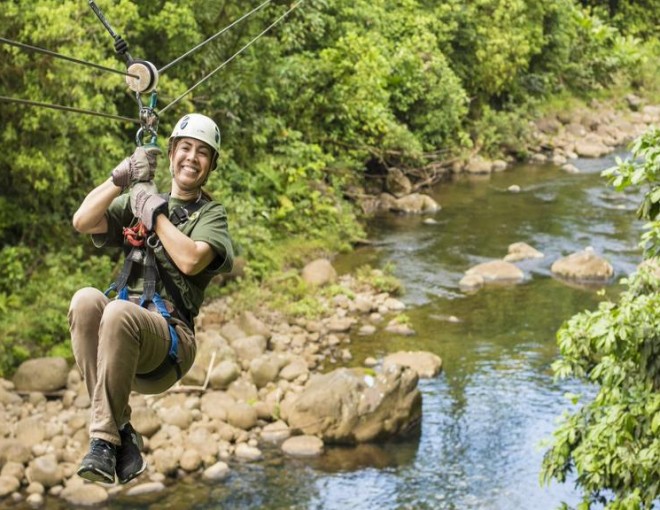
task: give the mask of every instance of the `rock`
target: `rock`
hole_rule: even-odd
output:
[[[282,415],[292,429],[299,429],[305,434],[318,436],[325,442],[348,443],[348,444],[380,440],[389,437],[405,434],[418,426],[421,418],[421,395],[417,387],[418,376],[413,370],[395,365],[392,369],[380,373],[375,377],[364,373],[363,369],[353,369],[341,368],[326,374],[320,374],[312,377],[299,396],[290,402],[282,402]]]
[[[249,369],[250,375],[257,388],[261,388],[276,380],[281,367],[281,362],[276,356],[271,353],[254,359],[251,361]]]
[[[442,362],[441,358],[434,354],[429,352],[417,351],[416,352],[410,351],[405,352],[402,351],[386,356],[383,362],[383,370],[388,370],[390,366],[395,364],[414,369],[420,378],[432,378],[439,374],[442,368]]]
[[[170,447],[166,448],[160,448],[153,452],[153,463],[154,467],[157,471],[166,475],[171,475],[175,474],[179,466],[179,460],[183,453],[183,449],[180,447]]]
[[[281,370],[279,374],[280,378],[288,381],[292,381],[296,379],[302,375],[309,373],[309,369],[305,360],[301,358],[295,358]]]
[[[398,168],[391,168],[388,172],[385,183],[387,191],[388,191],[393,195],[398,198],[408,195],[412,189],[412,184],[406,175]]]
[[[50,358],[37,358],[26,361],[21,364],[15,374],[13,380],[17,391],[29,391],[50,392],[65,388],[66,386],[69,373],[69,366],[64,358],[54,357]]]
[[[226,339],[230,344],[247,336],[248,336],[236,323],[232,322],[228,322],[221,327],[220,331],[220,335]]]
[[[396,317],[390,321],[385,328],[385,331],[391,333],[406,336],[410,336],[415,335],[415,331],[410,327],[410,325],[404,322],[399,322]]]
[[[227,409],[235,403],[235,399],[225,392],[209,391],[204,394],[201,399],[201,412],[213,420],[219,420],[223,421],[226,420],[227,414]]]
[[[267,345],[267,341],[265,337],[258,335],[252,335],[254,336],[245,337],[235,341],[231,344],[236,353],[238,360],[244,368],[248,368],[250,363],[253,359],[257,358],[265,353]]]
[[[303,436],[298,436],[287,439],[281,446],[283,452],[288,455],[299,457],[305,457],[318,456],[323,453],[324,445],[323,441],[316,436],[302,435]]]
[[[38,508],[44,505],[45,500],[43,495],[39,493],[31,493],[26,499],[26,501],[30,507],[34,508]]]
[[[428,195],[416,193],[412,193],[412,194],[399,198],[390,206],[390,210],[410,214],[432,213],[440,210],[440,206]]]
[[[508,187],[507,190],[512,193],[518,193],[522,190],[521,189],[519,185],[512,185]]]
[[[517,242],[509,245],[508,250],[508,254],[504,257],[504,261],[509,262],[514,262],[526,259],[543,258],[544,254],[532,247],[526,243],[522,242]]]
[[[237,322],[238,326],[249,336],[256,335],[262,336],[268,339],[271,335],[271,332],[268,326],[262,321],[257,318],[252,312],[246,311],[241,314]]]
[[[96,506],[108,500],[109,496],[107,490],[102,486],[94,484],[73,484],[64,488],[60,493],[60,497],[72,505],[81,506]]]
[[[51,487],[62,483],[64,478],[62,467],[59,465],[55,456],[51,454],[36,458],[31,462],[26,471],[26,477],[31,482],[37,482],[46,487]]]
[[[0,466],[8,462],[15,462],[21,464],[26,464],[32,456],[29,448],[28,448],[19,441],[15,439],[5,439],[0,441]]]
[[[229,473],[229,469],[228,465],[224,462],[218,462],[203,471],[202,477],[206,480],[211,481],[219,481],[225,479]]]
[[[14,405],[21,404],[22,400],[20,396],[3,388],[0,388],[0,404],[7,406],[8,405]]]
[[[165,486],[162,482],[156,481],[152,481],[139,484],[132,487],[126,491],[126,497],[133,497],[148,494],[157,493],[161,492],[165,490]]]
[[[196,386],[202,386],[206,379],[206,368],[199,363],[195,363],[190,369],[183,377],[181,380],[181,384],[185,385]]]
[[[14,477],[10,476],[2,475],[4,476],[0,476],[0,497],[4,497],[18,490],[20,486],[20,481]]]
[[[578,140],[575,145],[575,151],[580,157],[591,158],[598,158],[607,154],[611,152],[611,148],[608,147],[602,143],[595,142],[583,140]]]
[[[509,262],[494,260],[495,261],[486,262],[473,267],[466,271],[466,275],[478,275],[482,277],[485,283],[494,282],[514,282],[514,283],[522,281],[524,277],[523,271],[513,264]]]
[[[242,444],[237,445],[234,453],[237,459],[245,461],[256,461],[262,459],[263,455],[261,451],[257,448],[249,445],[245,443],[240,443]]]
[[[171,408],[163,408],[160,412],[160,417],[163,422],[169,425],[173,425],[182,430],[187,430],[190,426],[193,420],[193,418],[191,410],[180,407],[175,407]]]
[[[488,174],[492,172],[493,168],[492,162],[482,159],[484,158],[477,157],[470,160],[465,167],[464,171],[471,174]]]
[[[625,96],[625,99],[630,109],[634,111],[638,111],[641,107],[643,104],[643,99],[638,96],[634,94],[629,94]]]
[[[237,401],[250,402],[258,400],[258,391],[255,385],[250,381],[243,379],[238,379],[231,384],[227,391],[227,393]]]
[[[229,407],[227,411],[227,423],[237,428],[244,430],[249,430],[255,426],[256,426],[258,417],[255,409],[250,405],[243,402],[239,402]]]
[[[562,170],[568,173],[580,173],[579,169],[574,165],[569,163],[562,165]]]
[[[476,274],[471,274],[463,277],[459,282],[459,287],[461,290],[468,291],[477,290],[483,286],[485,282],[483,276]]]
[[[16,425],[16,439],[28,448],[32,448],[35,445],[45,440],[46,432],[44,425],[44,417],[40,415],[18,421]]]
[[[588,248],[580,252],[575,253],[554,262],[551,267],[552,273],[565,278],[589,281],[602,281],[610,279],[613,275],[614,271],[610,263],[596,254],[592,248]]]
[[[200,468],[202,464],[202,460],[201,455],[196,449],[188,449],[184,451],[184,452],[180,460],[180,467],[185,471],[189,472],[193,472]]]
[[[336,271],[328,259],[317,259],[307,264],[302,271],[302,280],[309,284],[316,286],[322,286],[333,282],[337,279],[337,275]]]
[[[281,420],[277,421],[269,424],[264,427],[261,432],[261,439],[268,442],[279,442],[290,438],[291,432],[287,424]]]
[[[133,410],[131,416],[131,423],[135,429],[142,435],[146,437],[150,437],[156,433],[161,427],[161,423],[156,411],[151,408],[145,407],[141,407]]]
[[[209,386],[213,389],[225,389],[240,376],[241,371],[239,366],[234,360],[222,360],[218,365],[213,368],[209,377]],[[257,337],[261,339],[265,337]]]

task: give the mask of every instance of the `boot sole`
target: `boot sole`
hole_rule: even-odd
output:
[[[115,482],[114,474],[111,475],[107,473],[93,467],[89,466],[81,466],[77,472],[78,476],[92,482],[98,482],[111,484]]]

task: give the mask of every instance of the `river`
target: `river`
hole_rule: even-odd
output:
[[[367,263],[375,267],[390,265],[405,287],[406,312],[417,335],[409,337],[380,334],[352,339],[353,365],[360,365],[368,355],[378,357],[400,349],[432,351],[442,357],[445,369],[437,378],[419,381],[423,397],[423,417],[420,437],[381,445],[367,445],[355,448],[329,448],[324,456],[312,460],[290,459],[266,448],[264,462],[253,464],[232,463],[228,480],[212,485],[185,479],[163,493],[137,498],[118,496],[108,508],[199,509],[295,509],[344,510],[435,509],[542,510],[555,508],[563,501],[574,506],[580,498],[572,483],[541,486],[538,479],[545,441],[549,438],[560,414],[570,407],[565,392],[590,394],[593,390],[576,381],[554,381],[550,364],[559,356],[554,336],[561,323],[583,309],[593,309],[601,299],[614,299],[621,288],[616,282],[634,270],[642,255],[637,245],[642,226],[633,213],[641,197],[637,193],[620,194],[607,187],[599,172],[613,164],[614,155],[605,159],[576,161],[580,174],[566,174],[554,165],[521,165],[487,177],[461,177],[438,186],[430,193],[442,206],[432,225],[424,221],[428,216],[379,215],[368,224],[368,234],[374,244],[335,260],[338,269],[345,272]],[[509,244],[523,240],[545,254],[544,258],[519,263],[526,276],[521,284],[505,287],[487,287],[475,293],[461,293],[457,284],[469,266],[505,256]],[[603,288],[572,285],[554,279],[549,271],[553,260],[591,245],[614,265],[615,280]],[[514,183],[522,188],[518,194],[506,190]]]

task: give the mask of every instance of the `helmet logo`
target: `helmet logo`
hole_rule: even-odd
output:
[[[187,119],[185,120],[181,123],[180,128],[181,130],[185,129],[188,123],[188,120]]]

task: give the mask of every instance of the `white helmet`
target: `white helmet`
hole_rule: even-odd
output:
[[[181,118],[175,126],[169,139],[170,142],[177,138],[186,137],[197,139],[209,145],[218,155],[220,151],[221,137],[220,130],[214,121],[205,115],[195,113],[191,113]]]

